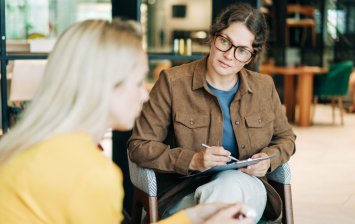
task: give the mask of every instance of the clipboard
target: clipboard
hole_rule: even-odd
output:
[[[253,159],[251,158],[244,160],[239,161],[237,162],[233,162],[225,165],[221,165],[215,166],[207,170],[200,172],[202,171],[194,171],[189,174],[190,175],[184,176],[182,177],[185,178],[194,177],[198,176],[209,175],[217,173],[222,171],[229,170],[234,170],[252,165],[264,160],[269,159],[276,156],[276,154],[271,154],[271,155],[263,157]]]

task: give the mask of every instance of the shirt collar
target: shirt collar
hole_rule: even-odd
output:
[[[209,55],[206,55],[206,56],[199,60],[197,62],[196,66],[194,70],[193,77],[193,81],[192,90],[197,90],[195,89],[203,88],[206,82],[207,64],[207,60]],[[207,87],[207,84],[206,85]]]
[[[239,77],[240,83],[239,90],[243,96],[246,92],[253,93],[252,89],[251,88],[248,81],[249,80],[248,78],[250,71],[244,68],[242,68],[239,73]]]
[[[206,55],[206,56],[195,62],[197,63],[193,74],[193,81],[192,90],[196,90],[197,89],[202,88],[206,85],[207,88],[206,78],[207,68],[207,60],[209,55]],[[238,93],[239,91],[241,95],[243,95],[248,92],[253,93],[253,92],[248,82],[248,76],[250,71],[244,68],[242,68],[238,75],[239,75],[239,80],[240,80]]]

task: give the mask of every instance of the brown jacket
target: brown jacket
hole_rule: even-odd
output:
[[[157,171],[160,212],[164,212],[169,206],[184,195],[194,191],[198,185],[208,182],[207,178],[185,179],[180,177],[189,173],[189,164],[195,152],[202,149],[201,144],[217,146],[222,145],[223,123],[223,115],[217,99],[208,87],[206,81],[207,57],[199,60],[163,71],[150,94],[150,100],[144,104],[142,113],[136,124],[128,144],[130,157],[132,161],[143,167],[153,168]],[[295,150],[295,136],[287,120],[271,77],[254,72],[243,68],[239,73],[240,86],[230,106],[230,113],[239,151],[240,159],[246,159],[257,153],[264,152],[269,155],[278,152],[279,156],[272,158],[270,172],[281,164],[287,162]],[[268,204],[264,214],[266,218],[280,221],[282,208],[281,199],[274,189],[268,184],[266,178],[261,178],[266,187],[268,194]]]

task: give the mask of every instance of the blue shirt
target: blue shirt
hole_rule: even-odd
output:
[[[231,155],[237,158],[239,157],[239,155],[237,143],[234,133],[232,123],[230,116],[230,105],[239,87],[239,78],[238,81],[232,89],[228,91],[221,90],[217,89],[212,86],[207,82],[208,86],[211,90],[216,96],[217,98],[223,114],[223,131],[222,146],[227,150],[231,152]]]

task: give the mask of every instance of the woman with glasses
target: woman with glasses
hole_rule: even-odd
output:
[[[232,5],[222,12],[210,29],[210,53],[203,59],[169,69],[162,72],[150,94],[150,99],[143,107],[142,115],[137,121],[129,142],[129,157],[140,166],[154,168],[157,172],[160,214],[164,216],[172,214],[184,208],[207,202],[244,202],[257,211],[257,222],[263,215],[268,220],[281,221],[281,198],[268,183],[265,175],[287,161],[295,151],[295,136],[286,118],[272,79],[268,76],[248,70],[243,66],[254,62],[264,48],[267,37],[267,28],[265,19],[262,13],[246,4]],[[209,175],[193,177],[185,177],[195,171],[204,171],[216,166],[231,162],[230,156],[242,159],[262,157],[273,154],[278,156],[238,170],[229,170]]]

